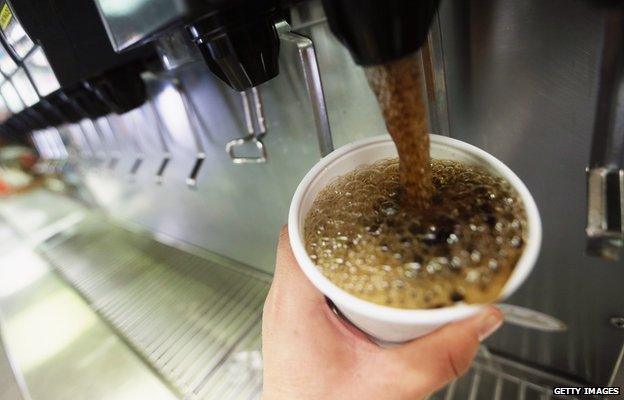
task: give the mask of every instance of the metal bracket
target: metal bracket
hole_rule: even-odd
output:
[[[427,38],[421,49],[420,54],[425,80],[425,85],[428,103],[429,119],[431,133],[447,136],[450,136],[450,125],[448,111],[448,104],[446,86],[446,76],[442,43],[442,37],[439,13],[436,13],[433,18]]]
[[[117,136],[109,120],[108,116],[104,116],[103,119],[106,123],[107,128],[105,129],[101,125],[99,130],[101,131],[105,141],[106,141],[110,144],[108,146],[110,155],[110,159],[107,166],[111,171],[115,169],[121,157],[121,145]],[[105,134],[106,131],[109,134]]]
[[[602,56],[597,102],[590,156],[589,168],[587,170],[587,223],[586,230],[588,254],[611,260],[618,260],[624,247],[624,132],[622,125],[624,110],[621,106],[622,98],[624,94],[624,41],[624,10],[609,10],[605,17]]]
[[[96,151],[95,147],[90,138],[88,133],[80,122],[76,122],[75,125],[79,131],[81,135],[81,139],[86,146],[90,154],[91,154],[90,159],[92,160],[96,167],[104,160],[99,156],[100,152]]]
[[[58,131],[54,128],[49,128],[41,130],[35,131],[30,134],[31,140],[41,157],[40,158],[45,164],[46,171],[57,172],[61,170],[65,164],[68,156],[67,151]]]
[[[136,157],[130,169],[128,178],[133,181],[135,177],[143,162],[144,156],[144,151],[140,143],[134,135],[129,132],[126,127],[125,122],[122,118],[119,118],[119,124],[122,128],[126,137],[129,137],[132,145],[134,148],[136,153]],[[132,113],[125,114],[130,118],[134,128],[134,132],[139,132],[140,130],[135,121]]]
[[[624,170],[620,169],[598,168],[593,168],[587,170],[588,192],[588,212],[586,232],[587,236],[587,253],[596,256],[609,260],[618,260],[624,244]]]
[[[48,128],[43,132],[45,137],[50,145],[54,149],[55,157],[55,161],[54,169],[57,171],[61,171],[67,162],[68,158],[68,153],[67,149],[59,132],[57,128]]]
[[[75,102],[72,102],[74,107],[83,118],[81,121],[76,122],[76,124],[80,129],[91,152],[96,166],[105,161],[106,155],[104,149],[109,150],[103,140],[101,132],[98,125],[94,121],[90,119],[87,113],[80,105]],[[90,127],[97,138],[99,146],[93,144],[89,138],[89,133],[90,129],[86,129],[82,122],[88,122]],[[97,151],[96,148],[102,149]]]
[[[279,21],[275,26],[279,36],[284,41],[295,44],[298,49],[300,61],[302,66],[307,90],[312,107],[321,156],[323,157],[332,152],[334,148],[331,130],[329,122],[323,87],[314,46],[313,41],[309,38],[300,34],[292,32],[288,23],[284,21]]]
[[[191,131],[196,149],[196,157],[191,171],[185,182],[189,188],[197,188],[197,178],[201,168],[206,158],[206,152],[200,132],[196,124],[200,124],[200,121],[196,107],[189,97],[182,82],[176,77],[172,79],[172,83],[179,95],[188,118]]]
[[[232,140],[227,143],[225,149],[234,164],[263,163],[267,162],[267,155],[266,148],[262,140],[267,131],[262,100],[258,90],[255,87],[247,91],[241,92],[245,121],[248,135],[242,138]],[[236,155],[236,148],[249,143],[253,143],[259,152],[259,156],[251,157],[247,156],[243,157]],[[254,115],[255,117],[255,125],[254,122]]]
[[[82,159],[86,161],[89,159],[89,155],[85,153],[89,150],[87,145],[85,147],[85,139],[83,134],[76,132],[76,129],[80,130],[79,126],[76,124],[65,125],[65,127],[67,134],[68,140],[72,143],[72,147],[76,150],[77,155]]]
[[[168,132],[166,127],[163,122],[157,109],[150,98],[146,102],[155,121],[158,137],[163,155],[163,158],[160,163],[155,176],[155,182],[162,185],[164,173],[171,159],[171,152],[168,145],[167,140]],[[142,109],[142,112],[145,113],[145,109]]]
[[[31,143],[32,142],[40,157],[38,158],[46,164],[46,170],[49,163],[51,157],[49,149],[41,139],[40,136],[40,131],[35,131],[30,134]]]

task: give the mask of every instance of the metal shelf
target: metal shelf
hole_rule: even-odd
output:
[[[147,235],[128,231],[97,219],[88,218],[63,237],[51,240],[40,249],[65,279],[71,283],[91,305],[171,388],[182,398],[190,400],[217,399],[259,399],[262,386],[261,325],[262,304],[269,288],[268,280],[244,272],[246,266],[227,266],[222,262],[209,260],[157,242]],[[541,400],[552,399],[552,386],[577,386],[577,384],[494,355],[482,348],[477,359],[467,374],[432,396],[430,400],[461,400],[501,399]]]
[[[159,243],[146,236],[130,232],[112,225],[86,221],[64,240],[44,246],[41,250],[62,276],[74,286],[89,303],[181,397],[193,399],[258,398],[261,388],[260,324],[262,305],[269,288],[266,281]]]
[[[492,354],[486,348],[482,346],[476,359],[467,373],[440,391],[429,397],[429,400],[479,400],[483,399],[502,400],[512,399],[525,400],[539,400],[560,399],[577,400],[577,397],[565,396],[553,396],[552,388],[556,386],[577,387],[581,386],[576,382],[574,382]]]

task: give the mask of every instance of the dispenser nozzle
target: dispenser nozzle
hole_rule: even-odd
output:
[[[274,26],[277,12],[277,8],[274,0],[265,0],[261,1],[248,2],[229,8],[216,10],[203,18],[193,23],[188,29],[194,42],[198,47],[211,71],[235,90],[242,91],[250,89],[275,77],[279,72],[279,39]]]
[[[437,9],[439,0],[323,0],[323,4],[331,30],[350,51],[356,63],[364,66],[377,65],[401,58],[417,51],[422,45],[426,39],[430,24]]]

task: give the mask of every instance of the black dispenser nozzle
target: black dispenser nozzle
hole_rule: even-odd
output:
[[[194,42],[200,50],[211,71],[227,84],[236,90],[241,91],[249,89],[269,80],[277,75],[279,71],[278,57],[279,51],[279,40],[274,25],[278,8],[276,1],[270,0],[241,2],[229,8],[215,10],[191,25],[188,29]]]
[[[357,64],[365,66],[382,64],[405,56],[418,50],[426,39],[430,24],[437,9],[440,0],[323,0],[323,4],[331,30],[349,50]]]

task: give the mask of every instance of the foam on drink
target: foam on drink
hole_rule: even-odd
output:
[[[372,302],[399,308],[433,308],[446,306],[455,302],[480,303],[495,301],[524,248],[526,225],[524,208],[516,193],[507,182],[478,167],[467,166],[455,161],[435,160],[430,163],[432,182],[431,202],[426,212],[415,214],[412,208],[403,206],[404,187],[400,180],[399,163],[396,158],[361,167],[337,179],[319,193],[305,221],[304,235],[307,252],[326,277],[350,293]]]

